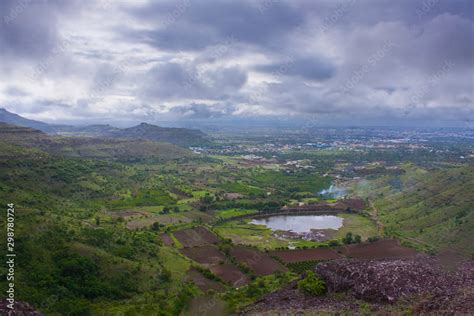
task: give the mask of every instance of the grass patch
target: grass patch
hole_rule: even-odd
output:
[[[232,221],[216,225],[214,229],[218,234],[225,238],[230,238],[235,244],[239,244],[255,246],[261,250],[268,249],[273,249],[292,246],[298,248],[311,248],[317,246],[319,242],[310,241],[299,239],[281,239],[274,236],[272,230],[263,225],[250,224],[251,219],[240,220]]]
[[[344,218],[343,226],[337,231],[335,238],[341,239],[341,238],[345,237],[348,232],[352,232],[354,234],[360,235],[364,241],[369,237],[375,236],[379,235],[378,229],[374,223],[368,218],[361,215],[353,214],[342,213],[337,216]]]
[[[180,254],[177,250],[171,247],[160,247],[160,257],[162,261],[164,268],[171,272],[172,279],[178,281],[182,281],[185,276],[186,272],[190,267],[191,263]],[[174,235],[172,238],[175,239]],[[175,244],[177,241],[175,240]]]
[[[231,209],[216,211],[215,216],[218,218],[226,219],[238,216],[252,214],[259,212],[257,211],[258,210],[233,208]]]

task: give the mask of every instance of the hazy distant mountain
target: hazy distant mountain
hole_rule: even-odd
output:
[[[120,129],[107,124],[96,124],[98,125],[78,126],[74,127],[73,129],[69,131],[71,133],[75,135],[94,136],[106,136],[112,133],[120,131]],[[61,134],[65,134],[68,132],[66,131],[62,131]]]
[[[9,124],[37,129],[47,133],[77,136],[104,137],[111,138],[133,139],[152,140],[152,141],[167,142],[181,146],[187,147],[204,145],[209,143],[206,134],[201,131],[196,129],[178,128],[172,128],[162,127],[146,123],[142,123],[133,127],[122,129],[105,124],[101,125],[80,126],[62,125],[53,125],[38,121],[27,119],[3,109],[0,109],[0,121]]]
[[[49,135],[41,131],[32,128],[12,125],[13,124],[0,123],[0,159],[24,156],[40,157],[44,157],[48,155],[57,155],[69,157],[74,157],[129,160],[149,158],[166,159],[174,159],[193,156],[193,154],[190,150],[182,148],[172,144],[147,140],[115,139],[76,136],[74,137],[67,137],[56,135]]]
[[[3,108],[0,108],[0,122],[2,122],[19,126],[28,127],[38,129],[45,132],[51,133],[55,132],[58,127],[61,128],[61,126],[53,125],[48,124],[43,122],[27,119],[16,114],[10,112]]]
[[[142,124],[110,133],[109,136],[120,138],[145,139],[149,140],[169,142],[175,144],[183,146],[196,146],[205,144],[209,142],[206,137],[206,134],[201,131],[196,129],[176,128],[166,128],[145,123],[140,123]]]

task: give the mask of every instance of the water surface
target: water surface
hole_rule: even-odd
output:
[[[292,231],[296,233],[306,233],[311,231],[311,229],[339,229],[343,224],[343,218],[331,215],[302,215],[298,216],[294,215],[278,215],[264,218],[254,219],[249,223],[253,224],[264,225],[273,230],[279,230]]]

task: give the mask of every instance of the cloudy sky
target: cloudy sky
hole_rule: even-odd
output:
[[[381,124],[395,122],[443,122],[448,125],[471,124],[474,119],[473,91],[474,33],[474,0],[313,0],[291,1],[275,0],[227,1],[223,0],[125,1],[99,0],[93,1],[1,0],[0,5],[0,106],[29,118],[52,122],[86,123],[205,119],[220,119],[255,117],[308,117],[317,122],[377,122]]]

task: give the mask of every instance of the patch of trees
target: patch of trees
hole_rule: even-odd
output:
[[[342,240],[344,244],[354,244],[361,243],[361,236],[359,235],[354,235],[350,232],[349,231],[346,235]]]
[[[311,271],[306,271],[306,275],[303,279],[298,282],[298,289],[302,292],[308,295],[315,296],[319,296],[325,293],[326,290],[326,286],[325,282],[321,279],[317,277],[315,273]]]

